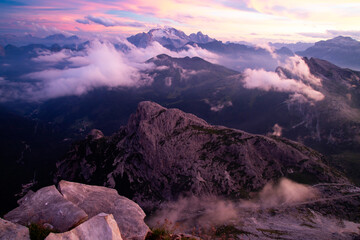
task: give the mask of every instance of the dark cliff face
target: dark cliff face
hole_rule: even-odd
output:
[[[194,115],[185,113],[177,109],[167,109],[153,102],[141,102],[138,106],[136,113],[131,116],[127,125],[123,127],[115,134],[110,137],[104,137],[99,131],[94,131],[84,140],[75,145],[66,158],[57,164],[57,178],[84,182],[109,186],[117,189],[119,193],[128,196],[136,201],[143,207],[148,208],[163,200],[173,200],[183,194],[205,195],[212,194],[240,198],[247,197],[248,192],[260,190],[270,179],[277,179],[284,176],[306,183],[347,181],[343,177],[323,163],[322,155],[298,143],[283,138],[257,135],[250,134],[242,131],[218,126],[213,126]]]

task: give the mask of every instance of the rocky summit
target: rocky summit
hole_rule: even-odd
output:
[[[141,208],[135,203],[124,197],[118,195],[117,190],[98,186],[91,186],[83,184],[64,181],[59,182],[59,188],[65,199],[66,199],[85,211],[90,219],[103,212],[112,214],[114,219],[118,223],[122,236],[126,239],[140,240],[144,238],[149,230],[148,226],[144,222],[145,214]]]
[[[89,220],[70,231],[58,234],[52,233],[45,239],[48,240],[77,239],[111,239],[122,240],[122,238],[117,224],[114,218],[111,214],[109,215],[104,213],[100,213]]]
[[[276,136],[262,136],[220,126],[213,126],[192,114],[185,113],[177,109],[167,109],[155,103],[146,101],[139,104],[135,114],[131,115],[127,125],[120,128],[118,132],[109,137],[102,136],[98,131],[93,131],[97,137],[90,136],[74,145],[67,155],[65,159],[57,163],[57,178],[107,186],[117,189],[121,195],[127,196],[135,201],[146,210],[150,210],[163,201],[175,200],[181,195],[218,195],[234,198],[247,198],[250,192],[260,190],[270,180],[275,180],[284,177],[303,183],[334,182],[345,183],[349,181],[335,170],[325,164],[323,156],[315,151],[301,144]]]
[[[35,230],[30,231],[27,227],[38,226],[52,233],[46,239],[50,240],[65,239],[69,239],[74,240],[78,239],[89,240],[95,239],[112,240],[144,240],[150,230],[148,226],[144,223],[145,214],[141,208],[134,202],[126,198],[119,195],[116,190],[98,186],[91,186],[73,182],[61,181],[59,185],[59,190],[54,186],[45,187],[34,193],[28,194],[19,202],[20,206],[8,213],[4,216],[5,220],[0,219],[0,239],[30,239],[31,233],[38,232]]]

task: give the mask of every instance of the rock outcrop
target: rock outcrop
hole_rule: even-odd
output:
[[[255,135],[238,130],[212,125],[194,115],[185,113],[177,109],[167,109],[153,102],[141,102],[138,106],[136,113],[131,116],[127,125],[123,127],[113,136],[93,140],[87,139],[74,146],[65,159],[57,164],[58,168],[57,176],[62,179],[109,186],[117,189],[120,194],[133,199],[143,208],[150,209],[162,200],[173,200],[183,194],[203,195],[210,194],[235,197],[246,197],[249,192],[259,190],[270,180],[286,177],[301,182],[309,183],[324,182],[347,182],[346,178],[325,164],[322,155],[303,145],[280,137]]]
[[[148,226],[144,222],[145,214],[141,208],[134,202],[126,198],[119,195],[115,189],[98,186],[93,186],[82,184],[65,181],[61,181],[59,184],[59,188],[65,199],[70,201],[77,206],[85,211],[90,218],[102,212],[108,213],[113,215],[119,227],[123,239],[144,240],[149,230]]]
[[[57,233],[52,233],[45,239],[48,240],[93,240],[97,239],[106,240],[122,240],[121,234],[117,224],[114,218],[111,214],[100,213],[72,230],[67,232],[61,233],[55,234]]]
[[[60,234],[50,234],[47,239],[81,239],[144,240],[150,229],[144,222],[145,214],[143,210],[134,202],[126,198],[119,195],[115,189],[98,186],[93,186],[77,183],[65,181],[59,182],[59,190],[52,186],[42,188],[35,193],[31,191],[18,201],[19,207],[11,211],[4,216],[5,220],[0,219],[0,239],[29,239],[29,231],[26,226],[35,223]]]
[[[87,220],[88,216],[83,210],[64,198],[56,188],[55,186],[48,186],[50,187],[45,187],[39,190],[35,193],[29,196],[25,196],[26,198],[21,201],[21,205],[15,209],[6,214],[4,218],[14,223],[18,223],[25,226],[29,225],[30,223],[45,224],[50,224],[53,228],[53,229],[61,232],[66,231],[75,226]]]
[[[13,223],[0,218],[0,239],[3,240],[14,240],[12,239],[21,240],[30,240],[29,232],[28,228],[23,226],[19,224]]]

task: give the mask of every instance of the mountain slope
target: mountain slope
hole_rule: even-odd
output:
[[[323,163],[323,157],[318,153],[300,144],[283,138],[254,135],[238,130],[217,126],[213,126],[193,115],[185,113],[177,109],[167,109],[153,102],[141,102],[138,106],[136,113],[131,116],[127,125],[121,128],[117,133],[110,137],[104,137],[100,131],[95,130],[83,141],[76,144],[68,154],[66,158],[57,164],[57,179],[68,179],[114,187],[122,194],[131,198],[147,209],[153,208],[155,203],[165,200],[173,200],[184,194],[204,195],[211,194],[233,197],[247,197],[248,192],[259,190],[270,180],[285,176],[299,181],[311,183],[320,182],[343,182],[347,180]]]
[[[331,62],[342,67],[352,68],[353,69],[360,70],[360,42],[357,41],[349,37],[338,36],[338,37],[324,41],[320,41],[315,43],[315,45],[311,47],[306,49],[307,50],[297,52],[298,55],[303,56],[310,57],[314,57],[326,60]]]

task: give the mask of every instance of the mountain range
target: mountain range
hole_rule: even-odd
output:
[[[155,41],[168,48],[172,50],[182,47],[186,44],[190,42],[199,43],[206,43],[211,42],[216,40],[211,38],[207,35],[205,35],[200,32],[187,35],[182,31],[170,27],[151,29],[148,33],[141,33],[131,36],[126,39],[137,47],[146,48],[150,44]]]
[[[187,35],[183,32],[172,28],[158,28],[129,37],[128,42],[104,43],[109,47],[100,50],[105,53],[109,49],[133,69],[141,65],[137,73],[142,83],[135,86],[117,86],[97,85],[84,93],[76,95],[69,94],[51,98],[34,98],[30,101],[26,96],[45,86],[50,80],[30,79],[26,77],[34,73],[52,73],[55,78],[64,71],[67,75],[87,65],[86,61],[74,64],[76,60],[91,53],[93,44],[74,37],[55,35],[40,40],[35,44],[20,46],[20,40],[0,48],[0,131],[0,180],[9,183],[0,187],[2,214],[15,207],[15,202],[31,189],[35,190],[62,179],[109,186],[117,189],[119,193],[133,199],[149,211],[160,203],[179,199],[180,194],[212,194],[230,198],[251,198],[254,192],[259,192],[272,179],[278,181],[285,177],[301,183],[316,184],[323,182],[341,184],[360,184],[360,178],[360,71],[349,69],[349,65],[356,69],[358,41],[349,38],[341,37],[319,42],[304,51],[293,54],[297,46],[275,45],[278,49],[229,42],[224,43],[201,33]],[[151,47],[155,44],[167,54],[156,54],[139,61],[130,51],[152,54]],[[353,221],[357,215],[341,208],[341,203],[333,203],[340,209],[339,218]],[[322,208],[318,205],[311,209],[325,213],[331,211],[331,204],[326,200],[329,204]],[[338,194],[335,185],[325,189],[319,187],[322,193]],[[52,57],[53,62],[40,62],[39,57]],[[97,60],[101,55],[94,55],[84,60]],[[108,71],[112,66],[112,60],[105,64]],[[80,81],[82,74],[70,79]],[[185,56],[194,53],[203,53],[202,58],[197,55]],[[207,56],[217,56],[213,63]],[[357,205],[351,200],[348,206]],[[133,57],[135,62],[127,62]],[[101,72],[100,66],[94,65]]]
[[[357,70],[360,70],[360,42],[356,41],[356,40],[349,37],[338,36],[332,39],[316,42],[315,45],[303,51],[295,52],[301,56],[314,57],[326,60],[340,66],[349,68]]]
[[[68,44],[77,44],[83,42],[80,38],[75,35],[69,36],[68,37],[62,34],[54,34],[43,38],[30,35],[30,34],[22,36],[19,36],[7,34],[5,35],[0,35],[0,45],[5,46],[9,44],[14,45],[19,47],[24,46],[31,44],[43,44],[49,46],[55,44],[65,45]]]

